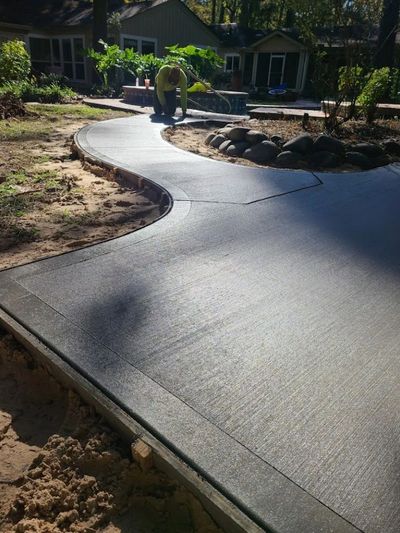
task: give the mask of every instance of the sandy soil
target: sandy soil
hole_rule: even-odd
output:
[[[147,533],[151,532],[174,533],[216,533],[220,531],[195,497],[176,482],[154,468],[145,473],[131,460],[130,449],[99,415],[73,392],[66,390],[19,345],[10,335],[0,329],[0,532],[80,533]]]
[[[276,166],[272,164],[261,165],[240,157],[230,157],[214,148],[206,145],[204,141],[209,133],[220,128],[212,124],[194,125],[187,124],[177,127],[171,127],[166,129],[163,134],[165,139],[180,148],[190,152],[217,160],[227,161],[247,166]],[[352,142],[367,141],[376,142],[380,139],[390,138],[400,141],[400,123],[395,120],[377,120],[373,126],[367,127],[361,122],[352,121],[344,124],[338,137],[345,142]],[[235,123],[256,130],[262,131],[270,136],[279,135],[285,142],[307,131],[314,137],[323,132],[323,121],[310,120],[307,130],[303,129],[300,121],[290,120],[265,120],[251,119],[246,121],[242,121]],[[355,170],[355,167],[347,164],[333,170],[348,171]],[[306,166],[300,164],[299,168],[306,168]],[[392,160],[400,160],[395,156]]]
[[[93,120],[72,116],[64,116],[52,128],[41,135],[26,139],[4,139],[0,156],[0,220],[3,230],[0,236],[0,268],[7,268],[71,250],[128,233],[152,222],[160,216],[159,205],[103,169],[85,164],[84,168],[79,161],[71,158],[71,146],[72,136],[77,130]],[[31,127],[33,118],[24,120]],[[15,128],[15,120],[9,124]],[[112,118],[107,115],[103,118]]]

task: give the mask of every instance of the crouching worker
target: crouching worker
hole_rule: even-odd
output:
[[[177,100],[176,90],[178,86],[180,89],[180,96],[182,112],[185,117],[187,109],[187,78],[182,69],[177,66],[164,65],[159,71],[156,77],[154,95],[154,111],[157,115],[161,115],[163,112],[168,116],[172,116],[175,114],[177,105]]]

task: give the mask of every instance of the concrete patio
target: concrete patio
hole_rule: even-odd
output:
[[[282,532],[399,532],[400,350],[400,167],[394,165],[366,172],[338,174],[255,168],[208,160],[172,147],[160,137],[165,124],[143,116],[106,121],[83,129],[76,138],[82,149],[93,157],[144,177],[168,191],[174,203],[170,212],[158,222],[125,237],[0,273],[0,306],[116,401],[264,528]]]

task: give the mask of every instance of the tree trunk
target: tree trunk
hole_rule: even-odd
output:
[[[211,23],[214,24],[216,23],[216,16],[217,0],[212,0],[211,20]]]
[[[379,33],[376,56],[375,57],[375,66],[379,68],[387,66],[392,67],[394,62],[395,48],[395,41],[399,20],[400,0],[384,0],[383,11],[380,23]]]
[[[102,51],[103,49],[99,42],[100,39],[106,41],[107,41],[107,20],[108,0],[93,0],[93,38],[92,42],[93,48],[97,51]]]
[[[224,2],[221,2],[219,17],[219,23],[222,24],[224,23],[225,17],[225,7]]]

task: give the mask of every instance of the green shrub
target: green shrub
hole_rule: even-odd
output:
[[[400,101],[400,69],[398,68],[393,68],[391,69],[390,80],[390,85],[389,98],[391,102],[395,103],[399,103]]]
[[[93,61],[95,69],[102,81],[104,88],[109,88],[112,76],[114,73],[114,78],[116,69],[123,69],[131,73],[135,72],[137,53],[130,49],[125,50],[121,50],[117,44],[109,45],[103,41],[100,41],[103,47],[103,52],[98,52],[93,49],[86,49],[86,55]]]
[[[31,64],[30,57],[25,47],[25,45],[22,41],[14,40],[12,41],[5,41],[0,46],[0,84],[10,81],[22,81],[28,78],[31,68]]]
[[[177,45],[166,47],[168,51],[166,62],[174,61],[185,67],[185,65],[191,67],[197,76],[205,80],[210,80],[213,76],[223,64],[223,60],[216,52],[209,48],[205,49],[199,48],[193,45],[189,45],[185,47],[180,47]]]
[[[20,82],[8,82],[0,86],[0,95],[5,95],[9,94],[21,99],[26,102],[56,103],[60,103],[68,101],[75,97],[76,93],[68,87],[63,87],[56,83],[51,83],[46,86],[40,86],[32,81],[25,80]]]
[[[383,68],[374,70],[370,72],[366,78],[366,82],[356,103],[361,106],[362,111],[368,123],[372,123],[375,117],[378,103],[383,100],[387,93],[389,88],[390,76],[390,70],[388,66]]]
[[[66,76],[52,73],[48,74],[41,73],[35,80],[37,85],[41,87],[49,86],[55,84],[59,85],[61,87],[68,87],[69,80]]]

